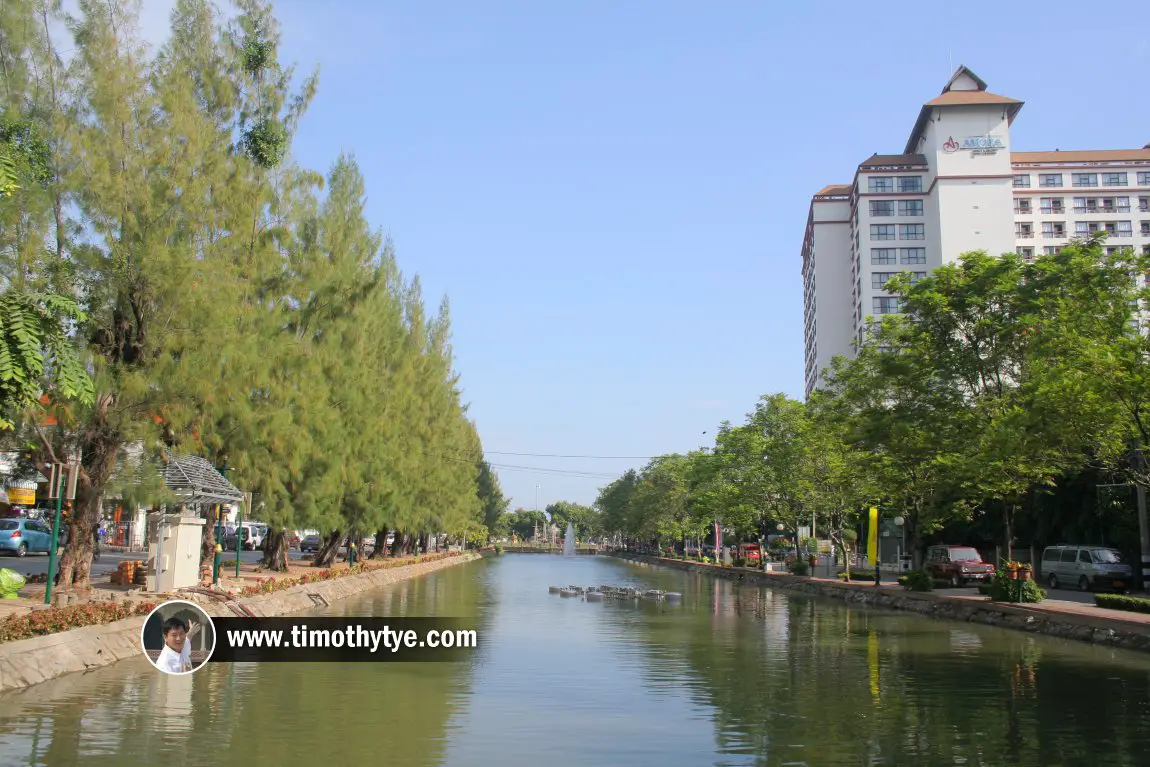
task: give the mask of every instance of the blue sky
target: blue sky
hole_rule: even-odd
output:
[[[590,503],[601,485],[641,460],[515,456],[508,453],[641,457],[698,448],[723,419],[742,420],[760,395],[780,391],[802,397],[802,301],[799,253],[811,194],[827,183],[849,183],[857,164],[873,153],[900,153],[922,103],[938,94],[956,65],[966,64],[997,92],[1026,102],[1011,134],[1016,150],[1140,147],[1150,141],[1148,4],[1121,0],[1092,9],[1077,2],[1046,2],[1039,13],[1009,4],[884,6],[855,3],[780,4],[743,0],[711,4],[647,0],[394,2],[390,0],[284,0],[276,4],[284,33],[283,57],[305,69],[320,65],[320,91],[294,146],[300,162],[325,170],[343,150],[355,153],[368,182],[370,218],[393,236],[402,269],[421,276],[430,305],[446,293],[451,300],[457,369],[492,463],[505,466],[499,476],[515,507],[562,499]],[[145,34],[163,26],[171,0],[146,0]]]

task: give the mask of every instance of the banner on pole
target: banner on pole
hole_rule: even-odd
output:
[[[868,537],[867,551],[868,563],[872,566],[878,563],[878,548],[879,532],[878,528],[879,520],[879,516],[877,507],[870,507],[869,512]]]

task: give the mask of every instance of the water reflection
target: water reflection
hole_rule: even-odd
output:
[[[1098,762],[1117,767],[1142,764],[1150,741],[1150,658],[1020,633],[849,608],[686,573],[639,567],[610,560],[521,555],[477,563],[389,587],[311,614],[462,617],[476,621],[482,646],[471,662],[460,664],[212,664],[188,678],[160,675],[142,658],[0,698],[0,764],[178,765],[383,763],[401,765],[595,765],[915,765],[1067,765]],[[548,584],[624,584],[680,591],[681,604],[590,602],[547,594]]]

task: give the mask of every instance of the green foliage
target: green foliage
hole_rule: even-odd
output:
[[[279,165],[286,153],[289,140],[287,130],[279,120],[272,118],[263,118],[245,132],[243,138],[243,145],[253,160],[260,168],[269,169]]]
[[[809,573],[809,566],[806,560],[802,559],[797,559],[788,563],[787,568],[791,574],[799,576],[807,576]]]
[[[993,601],[1008,602],[1037,603],[1043,601],[1046,597],[1046,593],[1033,579],[1024,581],[1010,579],[1007,569],[1001,568],[994,573],[986,593]]]
[[[90,406],[94,399],[93,384],[67,331],[68,323],[83,322],[87,317],[76,301],[61,295],[28,293],[12,287],[0,294],[0,430],[13,427],[21,409],[38,406],[42,393],[48,392],[57,402],[73,399]]]
[[[1150,599],[1117,594],[1095,594],[1094,598],[1097,606],[1104,608],[1143,613],[1150,613]]]
[[[898,583],[906,589],[912,591],[926,592],[932,590],[934,580],[930,573],[924,570],[913,570],[898,578]]]

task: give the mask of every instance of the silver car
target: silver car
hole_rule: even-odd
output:
[[[1092,545],[1058,545],[1048,547],[1044,550],[1042,558],[1042,574],[1051,588],[1069,587],[1074,586],[1083,591],[1099,588],[1111,589],[1121,592],[1128,590],[1133,584],[1134,575],[1131,566],[1123,561],[1121,553],[1109,547]]]

